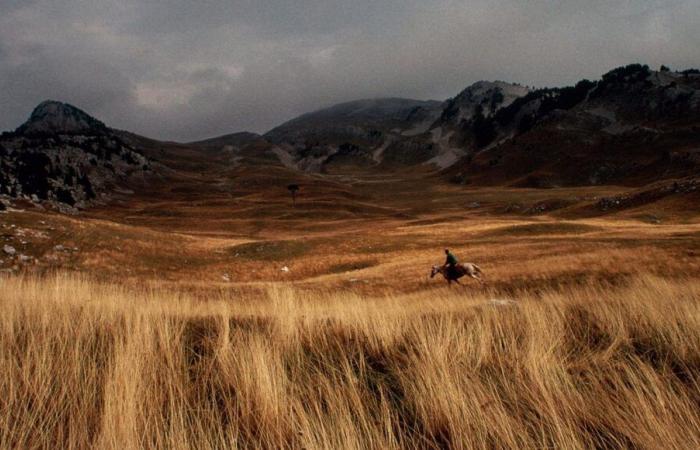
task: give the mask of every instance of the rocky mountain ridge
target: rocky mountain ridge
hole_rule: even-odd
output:
[[[151,171],[151,164],[148,159],[100,121],[74,106],[54,101],[45,101],[36,107],[27,121],[14,131],[0,135],[0,195],[8,198],[20,198],[66,211],[72,211],[109,198],[111,192],[134,177],[143,177]]]
[[[304,171],[336,173],[361,170],[388,171],[420,166],[444,171],[452,179],[461,183],[505,183],[536,187],[545,186],[595,184],[610,182],[648,182],[656,176],[682,176],[694,168],[696,134],[694,130],[700,123],[700,74],[695,70],[675,72],[665,68],[656,72],[643,65],[633,64],[607,72],[597,81],[583,80],[571,87],[534,89],[506,82],[477,82],[443,103],[431,102],[422,105],[415,101],[413,108],[390,108],[397,99],[375,99],[373,111],[385,111],[385,116],[375,113],[370,119],[352,113],[362,108],[368,101],[345,104],[301,116],[264,135],[273,145],[272,150],[286,166]],[[664,159],[682,162],[671,167],[663,164]]]
[[[613,70],[595,82],[585,80],[572,87],[532,91],[479,123],[472,122],[470,132],[483,140],[476,150],[448,170],[456,181],[467,184],[506,184],[529,187],[547,187],[606,184],[644,184],[663,178],[683,177],[697,173],[700,163],[700,73],[693,70],[683,72],[653,71],[643,65],[631,65]]]
[[[404,171],[439,174],[447,180],[466,185],[503,185],[540,188],[603,184],[642,185],[662,179],[683,178],[698,172],[700,162],[700,70],[674,72],[666,68],[656,71],[637,63],[612,70],[596,81],[583,80],[572,87],[535,89],[501,81],[475,83],[445,102],[391,98],[369,99],[343,103],[297,117],[264,134],[236,133],[187,144],[165,143],[113,129],[74,106],[49,100],[37,106],[27,121],[12,132],[0,135],[0,196],[22,198],[63,208],[80,208],[109,198],[111,192],[152,176],[154,166],[161,172],[187,159],[187,171],[214,164],[242,167],[257,165],[274,165],[293,170],[331,174],[364,173],[384,174]]]

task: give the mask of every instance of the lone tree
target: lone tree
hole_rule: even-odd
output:
[[[287,187],[291,194],[292,195],[293,205],[295,205],[297,190],[298,192],[300,188],[299,185],[295,184],[291,184],[287,186]]]

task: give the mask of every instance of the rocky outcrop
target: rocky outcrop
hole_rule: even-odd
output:
[[[92,117],[83,111],[69,104],[49,100],[43,102],[36,107],[31,114],[30,118],[16,130],[17,134],[25,136],[48,136],[56,134],[71,135],[89,135],[104,134],[110,132],[104,123]]]
[[[14,132],[0,135],[0,195],[31,200],[37,203],[45,202],[62,208],[84,207],[95,201],[108,197],[113,187],[127,182],[129,178],[150,171],[151,165],[147,158],[125,142],[101,122],[77,108],[67,104],[51,101],[40,103],[32,113],[29,119]]]

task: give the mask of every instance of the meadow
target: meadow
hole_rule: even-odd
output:
[[[675,198],[603,214],[595,208],[599,198],[628,191],[614,186],[557,189],[465,188],[420,177],[406,180],[307,175],[295,206],[288,198],[286,173],[241,171],[191,175],[71,216],[18,204],[0,215],[1,240],[18,254],[0,259],[0,448],[351,449],[700,448],[700,223],[693,197]],[[429,279],[430,266],[443,263],[445,246],[484,269],[486,285],[471,282],[450,288],[440,277]],[[541,205],[570,205],[543,213]]]
[[[420,448],[596,448],[687,449],[700,447],[700,282],[693,279],[668,280],[641,274],[616,287],[591,281],[568,287],[513,291],[509,297],[493,290],[472,291],[438,288],[410,294],[369,296],[329,290],[299,290],[289,285],[259,284],[253,296],[222,289],[197,298],[167,286],[127,287],[72,274],[13,276],[0,279],[0,448],[157,448],[190,449],[247,448],[365,449]]]

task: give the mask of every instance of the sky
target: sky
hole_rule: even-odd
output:
[[[111,126],[159,139],[189,141],[240,131],[264,132],[302,113],[354,99],[377,97],[400,97],[445,100],[478,80],[504,80],[538,87],[570,85],[583,78],[595,79],[614,67],[636,62],[681,69],[700,66],[700,0],[238,0],[0,0],[0,130],[14,129],[26,119],[36,105],[47,98],[72,103]]]

